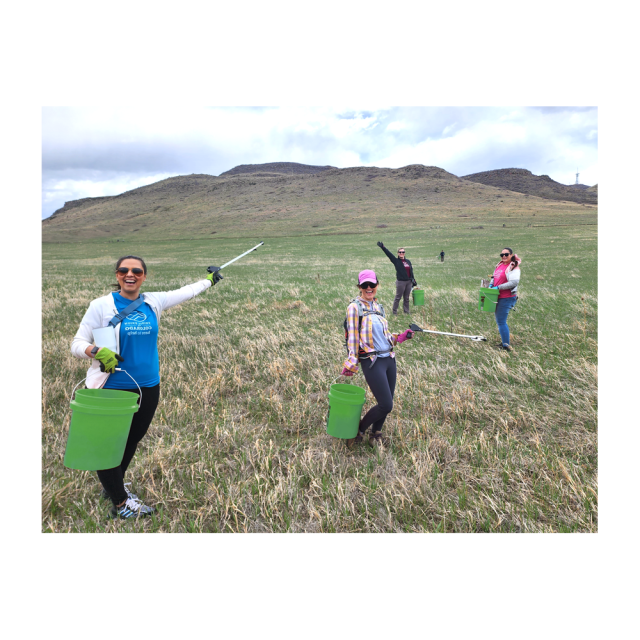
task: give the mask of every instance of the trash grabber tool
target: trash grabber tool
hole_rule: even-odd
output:
[[[487,341],[487,339],[483,336],[478,335],[476,336],[459,334],[443,332],[427,330],[421,328],[415,324],[411,324],[409,328],[413,331],[444,335],[458,337],[468,338],[474,341]]]
[[[235,258],[231,260],[219,267],[215,266],[209,266],[206,270],[210,273],[215,273],[226,267],[236,261],[255,250],[264,244],[264,242],[260,242],[260,243],[251,249],[243,253]]]

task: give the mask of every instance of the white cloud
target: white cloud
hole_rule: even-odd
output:
[[[521,117],[521,112],[517,110],[513,110],[500,116],[499,121],[502,122],[512,121]]]
[[[526,168],[537,174],[547,174],[554,179],[565,184],[572,184],[576,178],[568,179],[577,164],[595,169],[597,162],[597,148],[588,139],[584,127],[591,126],[583,113],[578,115],[583,128],[576,128],[578,120],[571,116],[558,119],[558,114],[540,115],[511,111],[507,118],[497,117],[479,120],[459,129],[447,137],[431,138],[416,144],[398,147],[379,161],[382,166],[398,167],[414,163],[439,166],[458,176],[487,170],[514,167]],[[584,177],[595,178],[595,170],[589,170]],[[583,139],[575,137],[576,132],[585,132]]]

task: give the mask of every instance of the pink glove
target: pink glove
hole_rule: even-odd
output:
[[[404,332],[398,335],[397,339],[397,343],[400,344],[406,340],[412,338],[414,332],[409,329]]]
[[[353,376],[354,374],[353,372],[349,370],[345,367],[346,368],[343,368],[341,375],[346,376]]]

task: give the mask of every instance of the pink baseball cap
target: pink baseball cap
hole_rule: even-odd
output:
[[[373,270],[364,270],[359,273],[358,280],[359,285],[366,281],[375,283],[378,282],[376,274]]]

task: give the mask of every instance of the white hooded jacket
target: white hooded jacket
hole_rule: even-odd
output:
[[[515,253],[513,257],[517,260],[515,265],[512,261],[505,271],[505,275],[508,281],[496,287],[500,290],[511,290],[511,295],[517,295],[517,288],[520,281],[520,277],[521,273],[520,268],[521,260]],[[490,286],[493,286],[494,282],[494,278],[492,275],[490,282]],[[500,266],[501,262],[499,262],[496,267]]]
[[[96,299],[91,302],[83,318],[71,345],[71,353],[78,358],[91,359],[85,353],[87,346],[94,346],[93,329],[107,327],[111,319],[118,313],[113,296],[111,293]],[[159,325],[162,311],[186,301],[194,297],[212,285],[210,280],[204,279],[170,292],[146,292],[141,294],[145,302],[153,309]],[[100,363],[97,359],[93,359],[87,374],[86,383],[86,388],[102,388],[106,382],[110,374],[100,371]],[[119,353],[119,330],[115,330],[117,350]]]

